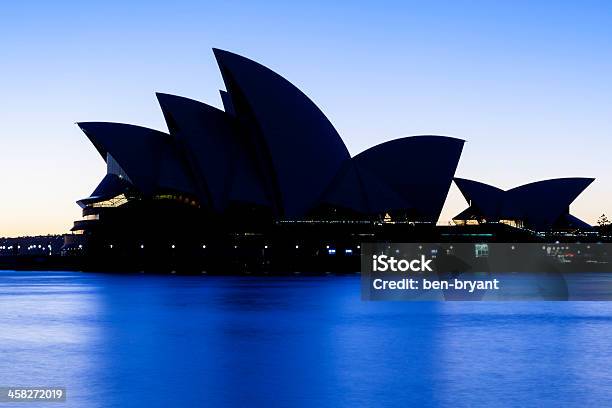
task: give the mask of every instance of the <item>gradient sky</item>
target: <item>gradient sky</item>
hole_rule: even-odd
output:
[[[210,48],[217,47],[242,54],[277,71],[309,95],[335,125],[353,155],[380,142],[407,135],[434,134],[454,136],[467,140],[456,175],[506,188],[550,177],[589,176],[598,178],[572,206],[572,213],[592,223],[603,213],[612,214],[612,2],[511,1],[393,2],[309,2],[163,1],[129,2],[108,0],[103,2],[6,2],[0,13],[0,189],[0,236],[66,232],[81,213],[75,201],[89,195],[105,173],[104,162],[73,122],[80,121],[118,121],[167,130],[153,92],[158,91],[182,95],[220,106],[218,89],[224,87]],[[467,205],[453,185],[440,220],[446,222]]]

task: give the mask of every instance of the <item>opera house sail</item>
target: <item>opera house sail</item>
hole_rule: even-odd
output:
[[[595,180],[591,178],[564,178],[545,180],[527,184],[507,190],[503,190],[493,186],[467,179],[455,178],[455,183],[471,206],[453,218],[456,223],[461,224],[470,223],[474,224],[498,222],[539,231],[553,229],[570,229],[591,228],[588,224],[569,213],[569,205]]]
[[[336,129],[315,103],[289,81],[263,65],[231,52],[213,49],[226,89],[219,92],[224,110],[185,97],[161,93],[156,95],[168,128],[165,132],[127,124],[100,122],[79,122],[79,126],[106,162],[108,172],[89,197],[77,201],[83,210],[83,219],[75,222],[66,245],[67,251],[84,251],[101,259],[119,255],[142,260],[164,253],[164,259],[184,259],[221,257],[230,253],[234,262],[241,263],[238,252],[246,257],[258,257],[265,263],[269,254],[292,254],[291,260],[303,255],[317,256],[341,246],[343,255],[357,255],[360,242],[373,239],[406,240],[431,234],[439,218],[461,156],[464,141],[453,137],[427,135],[400,138],[374,146],[352,157]],[[561,219],[578,224],[564,209],[586,185],[577,181],[558,184],[558,194],[547,194],[554,184],[549,183],[539,188],[525,187],[503,192],[490,186],[480,188],[460,179],[454,179],[466,197],[475,204],[466,211],[466,218],[517,219],[540,225],[552,225]],[[546,194],[555,211],[554,220],[543,215],[539,208],[525,205],[531,198]],[[528,216],[519,217],[517,211],[528,211]]]

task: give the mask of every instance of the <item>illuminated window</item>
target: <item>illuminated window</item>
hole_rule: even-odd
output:
[[[125,172],[113,157],[113,156],[108,153],[107,154],[107,161],[106,159],[107,167],[107,173],[116,175],[123,179],[127,180],[127,181],[131,182],[131,181]]]
[[[484,257],[488,257],[489,253],[489,249],[488,244],[475,244],[475,254],[476,258]]]
[[[117,196],[107,200],[91,204],[91,207],[97,208],[108,207],[118,207],[122,205],[127,203],[128,201],[127,197],[123,194],[121,194]]]
[[[523,228],[524,224],[522,220],[515,220],[507,219],[503,219],[498,221],[501,223],[512,227],[519,228]]]

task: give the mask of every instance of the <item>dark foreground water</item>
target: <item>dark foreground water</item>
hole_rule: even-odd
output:
[[[58,272],[0,272],[0,386],[66,386],[68,402],[46,404],[52,407],[254,407],[515,406],[548,406],[603,407],[612,405],[612,302],[419,302],[361,302],[359,277],[283,278],[236,278],[90,274]],[[45,406],[37,403],[14,403],[9,406]]]

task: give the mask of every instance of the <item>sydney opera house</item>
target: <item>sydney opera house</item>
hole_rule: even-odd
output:
[[[219,92],[224,110],[184,97],[159,93],[157,97],[168,128],[165,132],[127,124],[100,122],[77,123],[107,164],[107,173],[91,195],[78,201],[83,210],[83,219],[75,222],[66,244],[66,251],[84,251],[100,260],[120,256],[130,259],[218,260],[230,258],[239,267],[253,259],[264,265],[274,258],[283,258],[287,262],[302,262],[319,257],[350,257],[359,254],[359,243],[370,240],[441,240],[443,228],[465,228],[477,223],[481,228],[513,228],[520,234],[530,229],[585,228],[589,226],[568,214],[569,203],[593,180],[589,179],[562,179],[532,184],[505,191],[479,183],[461,179],[454,179],[470,204],[469,208],[455,218],[456,227],[436,227],[463,149],[464,140],[442,136],[418,136],[396,139],[374,146],[351,158],[341,137],[328,119],[308,97],[288,81],[263,65],[233,53],[215,49],[215,54],[226,89]]]
[[[524,185],[507,190],[503,190],[496,187],[475,181],[455,177],[455,182],[463,195],[470,204],[468,208],[453,218],[454,222],[459,225],[499,222],[520,228],[530,228],[536,231],[587,229],[591,226],[569,213],[569,205],[595,180],[591,178],[565,178],[545,180]]]

